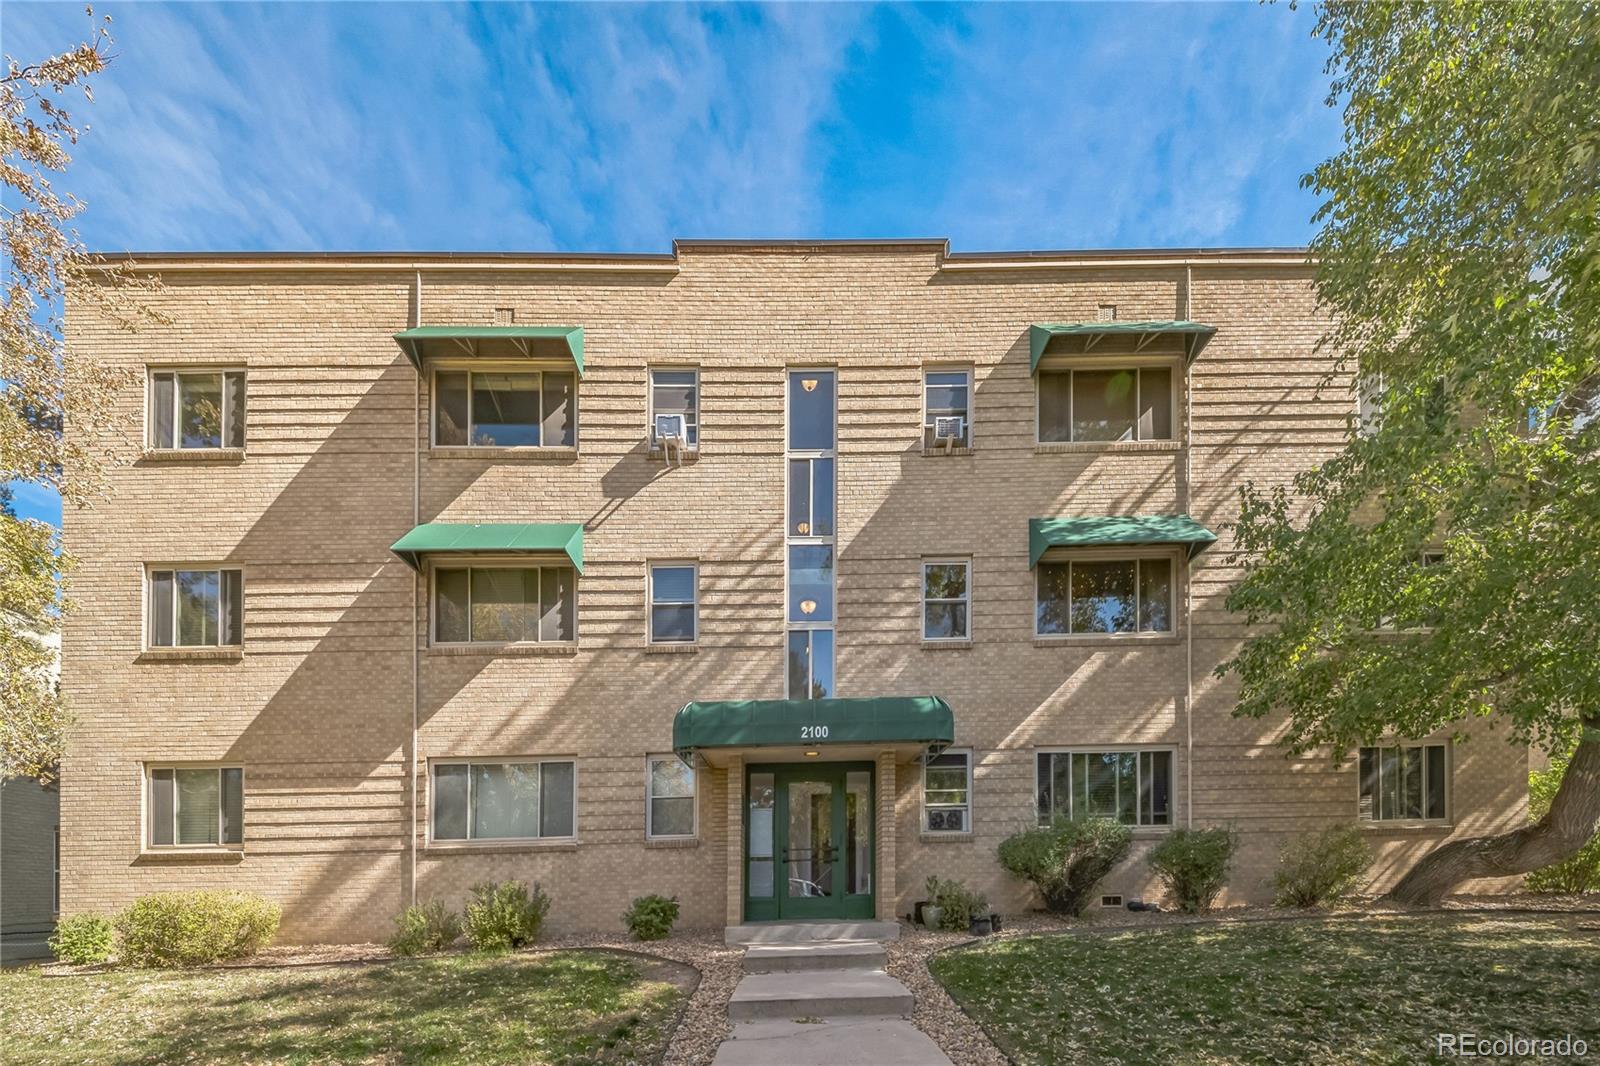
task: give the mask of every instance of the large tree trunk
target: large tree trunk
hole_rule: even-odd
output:
[[[1456,840],[1443,845],[1424,856],[1387,895],[1387,899],[1409,905],[1436,906],[1444,895],[1463,881],[1476,878],[1509,876],[1531,872],[1573,855],[1600,832],[1600,730],[1600,719],[1585,719],[1585,734],[1570,762],[1547,815],[1538,822],[1503,835]]]

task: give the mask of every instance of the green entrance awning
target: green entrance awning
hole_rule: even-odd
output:
[[[1107,336],[1133,336],[1138,338],[1136,352],[1161,337],[1178,336],[1184,338],[1186,360],[1192,362],[1216,332],[1215,326],[1189,321],[1126,321],[1113,320],[1072,323],[1030,325],[1030,369],[1035,373],[1051,339],[1060,336],[1080,336],[1085,338],[1084,352],[1092,351],[1094,345]]]
[[[584,371],[584,329],[579,326],[425,326],[409,329],[393,336],[412,364],[421,370],[424,355],[458,355],[477,356],[481,341],[509,341],[526,356],[533,354],[530,342],[544,340],[558,340],[563,342],[580,378]]]
[[[565,552],[579,573],[583,573],[583,526],[576,523],[466,523],[434,522],[416,526],[391,546],[393,552],[415,569],[420,569],[420,555],[472,552]]]
[[[952,710],[941,698],[929,696],[779,700],[700,701],[688,703],[676,715],[673,727],[673,749],[681,755],[704,748],[761,747],[814,747],[859,744],[906,744],[948,746],[954,739]]]
[[[1082,516],[1058,518],[1037,518],[1029,520],[1029,545],[1030,567],[1035,567],[1046,550],[1057,547],[1081,547],[1121,545],[1181,544],[1186,546],[1190,559],[1218,539],[1213,532],[1185,514],[1141,516]]]

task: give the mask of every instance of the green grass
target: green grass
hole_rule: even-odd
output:
[[[176,971],[116,970],[100,974],[47,977],[34,970],[0,972],[0,1057],[9,1063],[176,1062],[627,1063],[656,1061],[669,1038],[686,991],[678,967],[594,951],[534,955],[456,956],[359,966],[292,969]]]
[[[1438,1032],[1585,1038],[1592,1056],[1600,1049],[1600,933],[1577,928],[1597,921],[1502,916],[1493,918],[1399,917],[1168,927],[1126,932],[1022,938],[937,955],[930,962],[931,971],[1016,1063],[1213,1063],[1236,1062],[1401,1063],[1434,1060]]]

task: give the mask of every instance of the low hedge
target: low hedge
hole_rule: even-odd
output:
[[[281,916],[281,906],[249,893],[223,890],[161,893],[140,898],[119,915],[115,922],[120,941],[120,960],[136,966],[167,967],[195,966],[252,955],[268,945],[276,934]]]

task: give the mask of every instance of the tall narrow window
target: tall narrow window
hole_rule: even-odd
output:
[[[1172,631],[1172,561],[1169,557],[1128,560],[1072,560],[1068,562],[1041,562],[1036,568],[1036,634],[1043,636],[1104,633],[1167,632]]]
[[[147,611],[149,620],[149,647],[224,647],[242,645],[242,572],[237,569],[175,569],[153,568],[148,571]]]
[[[1441,821],[1446,818],[1447,758],[1445,745],[1439,744],[1362,747],[1359,753],[1358,817],[1364,821]]]
[[[788,373],[788,474],[786,516],[786,620],[789,627],[786,660],[787,687],[790,698],[807,699],[835,696],[835,515],[836,377],[832,370],[793,370]]]
[[[652,447],[659,445],[658,432],[664,426],[681,430],[681,440],[690,450],[698,447],[698,371],[691,369],[651,369],[648,414],[648,423]],[[661,422],[662,417],[670,420],[665,424]]]
[[[924,375],[924,447],[932,447],[936,445],[962,447],[967,446],[970,441],[971,413],[971,372],[967,370],[927,370]]]
[[[696,835],[696,776],[693,768],[675,755],[650,756],[647,761],[648,784],[647,799],[647,835],[651,838],[687,838]]]
[[[923,640],[970,640],[969,618],[970,608],[970,560],[939,560],[923,562]]]
[[[522,760],[489,762],[442,762],[432,765],[432,835],[435,840],[447,841],[568,838],[575,835],[575,763],[570,760]]]
[[[970,832],[971,753],[947,751],[926,761],[924,765],[923,786],[924,830],[930,832]]]
[[[149,380],[148,445],[155,449],[209,450],[244,447],[246,424],[246,375],[244,370],[215,370],[193,371],[162,370],[151,372]]]
[[[575,571],[571,566],[497,567],[441,567],[434,569],[434,641],[439,644],[462,643],[566,642],[576,640],[576,594]]]
[[[650,643],[693,643],[697,638],[697,567],[691,563],[653,564],[648,569]]]
[[[1045,443],[1173,440],[1174,372],[1168,365],[1119,368],[1042,371],[1037,375],[1038,405],[1038,439]]]
[[[576,446],[576,376],[569,372],[545,371],[492,371],[438,370],[434,376],[434,445],[439,446],[461,446],[518,448]]]
[[[243,812],[242,807],[243,772],[241,767],[205,768],[151,768],[148,772],[147,822],[149,847],[195,847],[237,845],[242,843]]]

